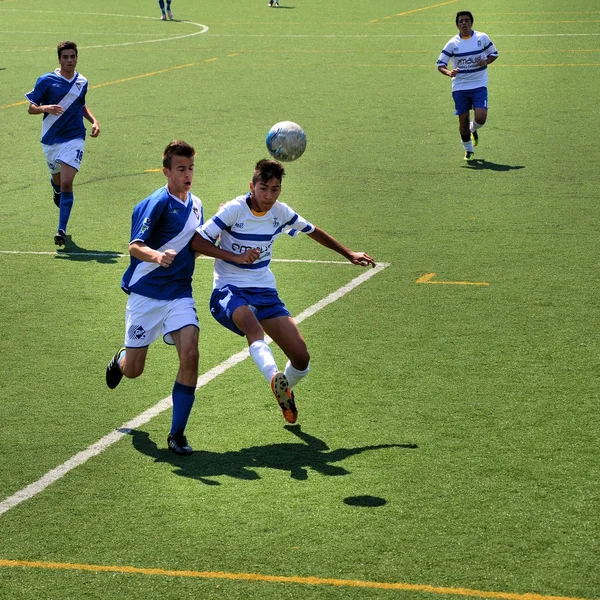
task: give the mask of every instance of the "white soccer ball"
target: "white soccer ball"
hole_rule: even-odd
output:
[[[266,143],[267,149],[270,155],[278,160],[287,162],[297,160],[304,152],[307,144],[306,135],[301,126],[294,122],[290,121],[283,121],[273,125],[267,134],[266,139]]]

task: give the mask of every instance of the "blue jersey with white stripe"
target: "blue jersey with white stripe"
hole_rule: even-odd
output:
[[[480,67],[478,62],[491,56],[498,56],[498,52],[493,43],[485,33],[473,30],[470,38],[463,38],[458,34],[449,40],[443,49],[437,61],[437,67],[448,67],[448,63],[452,61],[453,67],[459,69],[458,74],[452,78],[452,91],[469,90],[487,86],[488,81],[487,66]]]
[[[53,72],[47,73],[39,77],[32,91],[24,95],[30,102],[38,106],[43,105],[60,105],[65,111],[59,115],[43,114],[41,142],[48,145],[65,142],[75,139],[85,139],[86,131],[83,121],[83,113],[88,85],[88,80],[76,71],[71,80],[64,78],[57,69]]]
[[[243,288],[251,287],[260,288],[275,288],[275,278],[269,267],[272,257],[272,247],[276,238],[284,232],[294,236],[298,233],[311,233],[316,228],[286,204],[278,201],[266,213],[255,213],[249,206],[250,194],[237,197],[227,203],[198,230],[199,234],[212,243],[219,241],[219,247],[236,254],[241,254],[252,248],[260,248],[260,258],[252,264],[239,264],[215,258],[214,273],[214,289],[228,284]]]
[[[167,186],[159,189],[135,206],[133,211],[130,243],[137,241],[143,242],[151,248],[163,252],[171,248],[177,252],[172,264],[167,267],[162,267],[156,263],[146,262],[130,256],[130,264],[123,277],[121,287],[127,293],[134,293],[155,299],[170,300],[192,296],[192,279],[195,263],[195,254],[191,247],[190,242],[197,228],[203,224],[203,210],[201,200],[189,192],[185,203],[169,193]]]

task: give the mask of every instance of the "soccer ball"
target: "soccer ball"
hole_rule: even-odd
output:
[[[307,141],[305,132],[299,125],[291,121],[283,121],[273,125],[267,134],[266,139],[267,150],[271,156],[279,160],[288,162],[298,159],[305,151]]]

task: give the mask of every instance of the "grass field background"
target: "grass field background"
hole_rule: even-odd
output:
[[[165,182],[159,169],[162,150],[171,139],[184,138],[198,149],[194,187],[209,217],[221,203],[246,191],[254,163],[265,155],[264,137],[272,123],[290,118],[305,127],[309,143],[304,157],[288,165],[281,199],[344,243],[390,265],[299,325],[311,351],[312,372],[298,387],[299,425],[287,428],[263,378],[248,359],[199,388],[187,433],[196,453],[185,460],[165,451],[171,410],[166,410],[40,492],[0,515],[0,599],[274,598],[451,598],[457,595],[518,600],[525,594],[591,599],[600,597],[599,536],[599,174],[600,10],[596,1],[524,0],[427,2],[420,0],[280,0],[280,9],[268,9],[266,0],[173,0],[174,22],[161,22],[156,2],[65,0],[56,8],[26,0],[0,0],[0,140],[4,155],[0,171],[0,354],[0,504],[169,395],[177,368],[176,352],[160,342],[151,346],[145,375],[110,392],[104,384],[104,368],[122,339],[126,296],[120,291],[133,205]],[[52,239],[58,221],[39,140],[41,118],[28,115],[24,97],[40,74],[56,68],[56,43],[73,38],[80,46],[78,70],[89,79],[88,105],[101,123],[101,136],[87,141],[83,166],[77,180],[67,250],[55,252]],[[453,32],[457,10],[473,10],[476,28],[489,33],[501,56],[490,69],[490,111],[473,164],[463,162],[448,80],[435,70],[436,57]],[[280,293],[295,316],[365,272],[341,262],[274,262]],[[222,329],[208,314],[213,263],[199,259],[193,284],[201,323],[201,375],[244,349],[244,340]],[[277,241],[276,258],[318,261],[342,259],[307,238]]]

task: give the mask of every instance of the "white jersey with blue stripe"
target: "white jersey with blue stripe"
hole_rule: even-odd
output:
[[[195,253],[191,248],[190,242],[196,230],[203,222],[203,210],[201,200],[189,192],[185,203],[169,193],[167,186],[159,189],[135,206],[133,211],[130,243],[139,241],[160,252],[172,249],[177,252],[174,261],[167,267],[162,267],[157,263],[143,261],[131,256],[129,266],[123,277],[121,287],[127,293],[134,293],[155,299],[170,300],[192,296],[192,279],[195,263]]]
[[[59,115],[43,114],[41,142],[47,145],[66,142],[75,139],[85,139],[86,131],[83,121],[83,110],[86,104],[85,99],[88,87],[88,80],[76,71],[70,81],[61,75],[58,68],[53,72],[44,74],[38,78],[33,90],[25,95],[30,102],[38,106],[43,105],[60,105],[64,112]]]
[[[216,214],[198,229],[198,233],[213,244],[219,241],[219,247],[236,254],[241,254],[251,248],[260,248],[260,258],[252,264],[239,264],[215,258],[214,275],[214,289],[220,288],[228,284],[243,288],[253,287],[260,288],[275,288],[275,278],[269,267],[272,257],[272,247],[276,238],[284,232],[294,237],[297,233],[312,233],[315,227],[286,204],[278,201],[265,213],[257,213],[251,210],[249,203],[250,193],[238,197],[223,205]]]
[[[491,56],[498,56],[498,52],[493,43],[485,33],[473,30],[470,38],[462,39],[459,33],[451,39],[444,47],[437,61],[437,67],[448,67],[448,63],[452,60],[453,68],[459,68],[458,74],[452,78],[452,91],[470,90],[482,87],[487,87],[488,77],[487,66],[482,67],[477,64],[482,59],[486,59]]]

